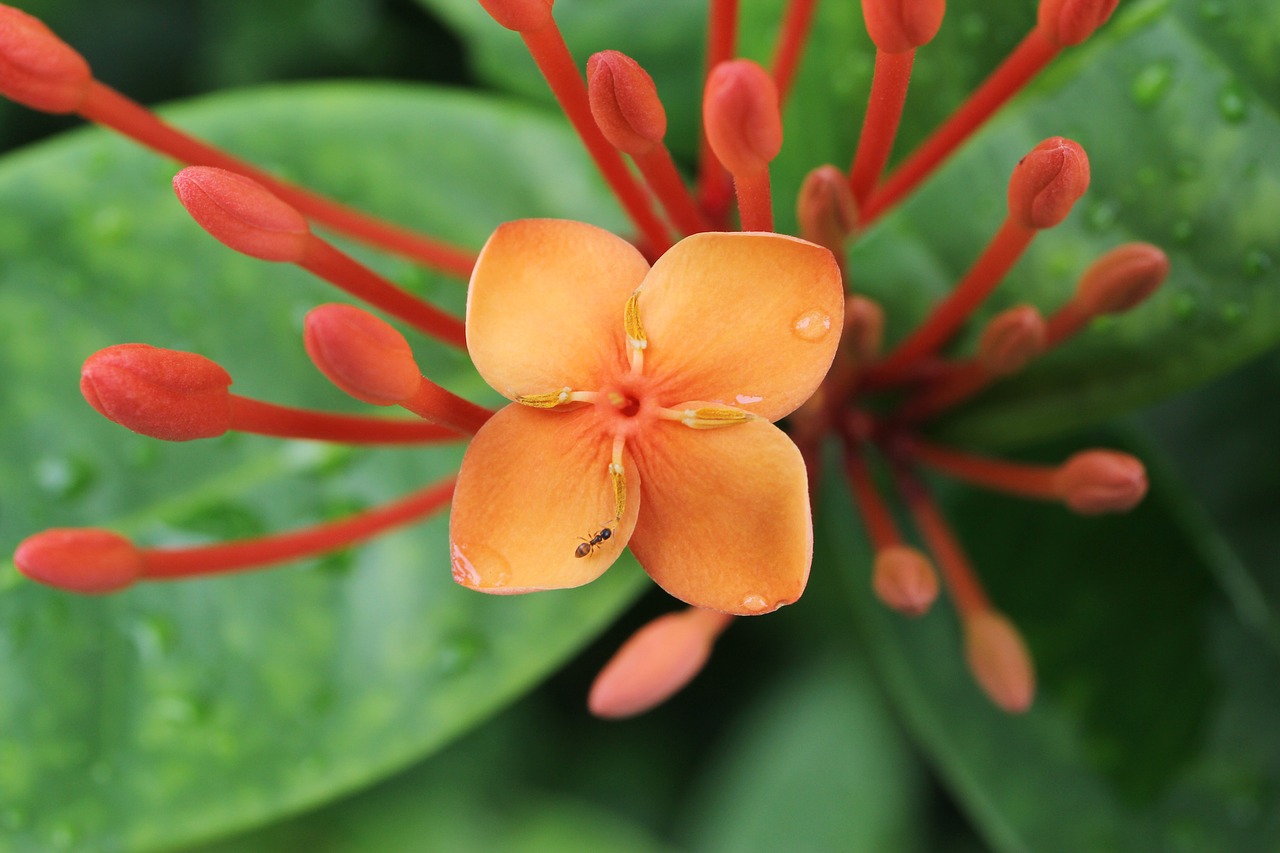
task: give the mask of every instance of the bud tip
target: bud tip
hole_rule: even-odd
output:
[[[101,594],[128,588],[142,575],[143,561],[140,553],[128,539],[109,531],[91,528],[60,528],[45,531],[28,538],[19,545],[14,555],[14,563],[24,575],[35,581],[65,590],[87,594]]]
[[[874,559],[872,585],[875,593],[889,607],[908,616],[920,616],[928,611],[936,599],[939,590],[937,574],[928,558],[918,550],[904,545],[895,545],[880,550]]]
[[[1066,218],[1075,203],[1087,190],[1090,179],[1089,161],[1083,148],[1076,142],[1060,137],[1052,137],[1041,142],[1018,163],[1014,170],[1009,184],[1008,199],[1010,215],[1027,228],[1044,229],[1055,226]]]
[[[267,261],[297,263],[304,258],[311,235],[306,217],[256,181],[234,172],[212,167],[187,167],[173,178],[173,187],[181,203],[198,224],[219,241],[238,252]]]
[[[79,108],[92,82],[92,74],[84,58],[55,34],[41,20],[10,6],[0,4],[0,94],[29,108],[50,113],[72,113]]]
[[[158,348],[143,344],[124,344],[106,348],[91,355],[82,367],[80,388],[87,402],[106,418],[137,433],[168,441],[183,441],[216,437],[225,433],[230,425],[230,375],[213,361],[197,354]]]
[[[650,75],[631,58],[617,51],[608,50],[591,55],[587,67],[587,83],[590,109],[597,125],[608,141],[617,149],[633,156],[643,155],[663,140],[666,130],[666,116]]]
[[[1020,633],[1006,617],[992,610],[980,610],[966,615],[964,621],[966,658],[973,676],[983,690],[997,706],[1009,713],[1023,713],[1029,709],[1034,699],[1035,689],[1035,676],[1030,654]]]
[[[1072,510],[1080,514],[1091,515],[1126,512],[1134,508],[1145,496],[1148,486],[1145,468],[1140,460],[1126,453],[1108,450],[1087,450],[1074,455],[1061,466],[1055,478],[1055,485],[1064,503]]]
[[[757,64],[748,60],[733,60],[718,64],[708,77],[703,105],[704,125],[707,138],[716,156],[729,172],[735,175],[756,173],[766,168],[779,152],[782,144],[782,127],[776,86],[771,76]]]
[[[304,343],[307,353],[320,371],[341,390],[366,403],[383,406],[396,405],[410,398],[420,387],[421,375],[409,345],[403,336],[390,324],[355,306],[331,303],[319,306],[308,313],[305,319]]]

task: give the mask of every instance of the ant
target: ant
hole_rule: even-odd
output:
[[[611,528],[606,526],[589,538],[584,540],[575,550],[575,557],[582,558],[587,556],[591,553],[604,542],[611,538],[613,532]]]

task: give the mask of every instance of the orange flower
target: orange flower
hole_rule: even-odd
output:
[[[669,593],[693,605],[741,615],[764,614],[796,600],[805,588],[812,552],[812,531],[804,462],[794,443],[772,423],[793,411],[816,390],[834,358],[844,306],[840,274],[831,252],[810,242],[771,233],[700,233],[680,241],[651,267],[631,243],[593,226],[570,221],[526,220],[501,225],[482,250],[470,282],[466,323],[468,351],[488,383],[513,402],[490,419],[471,442],[460,471],[451,517],[452,568],[457,581],[479,591],[506,593],[579,586],[599,577],[628,545],[650,576]]]

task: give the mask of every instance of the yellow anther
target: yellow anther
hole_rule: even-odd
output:
[[[732,426],[757,419],[756,415],[736,408],[721,406],[708,406],[699,408],[683,410],[680,420],[686,426],[696,429],[712,429]]]
[[[558,391],[540,394],[518,396],[516,401],[520,404],[535,408],[553,408],[569,401],[573,393],[570,388],[566,387]]]
[[[624,326],[629,345],[634,349],[641,350],[647,348],[647,337],[640,319],[638,304],[640,292],[638,288],[630,297],[626,303],[624,315]]]
[[[621,521],[626,508],[626,488],[624,468],[620,463],[610,463],[609,468],[614,494],[615,508],[615,522]]]

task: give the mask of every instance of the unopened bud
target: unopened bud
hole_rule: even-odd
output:
[[[518,32],[532,32],[543,28],[552,22],[552,10],[553,0],[479,0],[481,6],[503,27]]]
[[[937,575],[930,560],[918,550],[904,545],[897,545],[882,549],[876,554],[873,567],[872,587],[877,596],[889,607],[908,616],[920,616],[929,610],[937,596],[939,588]]]
[[[945,0],[862,0],[863,13],[869,35],[878,49],[887,53],[904,53],[930,42],[939,30],[945,13]]]
[[[662,141],[666,131],[666,116],[651,77],[637,62],[618,51],[608,50],[591,55],[587,67],[587,83],[590,109],[597,125],[610,144],[624,153],[635,156],[645,154]]]
[[[1147,493],[1148,483],[1145,468],[1139,460],[1129,454],[1108,450],[1090,450],[1075,454],[1060,467],[1055,477],[1055,486],[1063,502],[1073,511],[1085,515],[1127,512],[1137,505]]]
[[[307,220],[302,214],[257,182],[240,174],[212,167],[188,167],[179,172],[173,180],[173,186],[183,206],[202,228],[225,245],[246,255],[268,261],[298,263],[304,258],[311,236]]]
[[[589,694],[588,707],[595,716],[613,719],[633,716],[652,709],[674,695],[697,675],[708,660],[713,643],[733,618],[724,614],[691,607],[685,611],[664,615],[647,624],[626,641],[597,677]]]
[[[1066,218],[1075,202],[1087,191],[1090,179],[1089,162],[1083,148],[1073,141],[1060,137],[1053,137],[1042,142],[1020,161],[1014,170],[1009,185],[1008,200],[1010,215],[1027,228],[1042,229],[1053,227]]]
[[[1117,247],[1098,258],[1086,271],[1077,285],[1075,301],[1080,311],[1088,316],[1119,313],[1132,309],[1150,296],[1162,285],[1169,271],[1169,262],[1165,253],[1155,246],[1147,243],[1131,243]]]
[[[79,108],[92,81],[92,73],[84,58],[55,34],[40,20],[10,6],[0,4],[0,94],[29,108],[50,113],[72,113]]]
[[[1033,702],[1035,690],[1035,675],[1030,655],[1021,634],[1011,622],[1001,614],[990,610],[981,610],[965,615],[964,622],[966,659],[973,676],[983,690],[998,707],[1010,713],[1022,713],[1028,710]]]
[[[396,405],[413,396],[421,384],[422,377],[409,345],[403,336],[388,323],[354,306],[342,304],[326,304],[313,309],[305,317],[304,342],[307,353],[325,376],[346,393],[366,403],[383,406]]]
[[[885,321],[885,313],[880,305],[867,297],[857,295],[846,298],[844,325],[840,344],[858,364],[868,364],[876,359],[880,354],[882,349]]]
[[[979,343],[977,357],[989,373],[998,376],[1008,375],[1019,371],[1031,360],[1043,352],[1046,340],[1046,324],[1038,310],[1031,306],[1023,305],[1004,311],[993,318],[982,332]]]
[[[229,387],[233,379],[220,365],[198,354],[158,348],[143,344],[125,344],[106,348],[90,356],[83,365],[80,386],[85,400],[106,418],[140,434],[169,441],[183,441],[221,436],[229,429],[231,418]]]
[[[1041,0],[1038,11],[1037,29],[1044,38],[1060,47],[1076,45],[1088,39],[1098,27],[1107,21],[1118,5],[1119,0]]]
[[[800,189],[797,199],[797,217],[802,238],[825,247],[838,255],[843,254],[845,241],[857,225],[857,207],[851,191],[847,175],[835,166],[825,165],[812,170],[806,177]]]
[[[703,106],[705,132],[715,155],[730,173],[735,175],[756,173],[766,168],[779,152],[782,145],[782,127],[776,86],[771,76],[757,64],[748,60],[734,60],[718,64],[708,78]]]
[[[88,594],[108,593],[129,587],[142,575],[143,561],[138,549],[128,539],[109,531],[91,528],[62,528],[48,530],[28,538],[19,545],[14,555],[15,566],[26,576],[40,583],[70,591]]]

